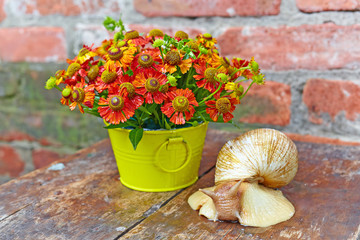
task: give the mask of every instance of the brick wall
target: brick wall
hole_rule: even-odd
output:
[[[282,130],[298,140],[307,139],[339,143],[339,141],[360,142],[360,70],[360,4],[356,1],[332,0],[201,0],[63,0],[59,1],[45,0],[0,0],[0,183],[35,169],[45,166],[60,157],[107,137],[107,133],[98,119],[72,112],[60,105],[55,91],[46,91],[43,86],[48,77],[60,68],[64,68],[66,58],[72,58],[84,44],[99,44],[108,34],[101,25],[105,15],[118,18],[120,12],[127,27],[146,32],[155,27],[171,33],[182,28],[192,36],[200,32],[208,32],[217,37],[221,53],[230,56],[234,55],[246,58],[255,57],[268,79],[266,86],[253,88],[237,110],[236,118],[244,129],[265,126]],[[211,125],[221,128],[225,125]]]

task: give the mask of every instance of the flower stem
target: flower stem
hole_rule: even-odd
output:
[[[157,47],[159,48],[161,55],[162,61],[164,64],[165,60],[161,47],[161,46]]]
[[[230,76],[231,77],[236,73],[239,71],[248,69],[252,69],[249,67],[244,67],[240,68],[233,72]]]
[[[224,83],[220,83],[219,87],[216,89],[216,91],[211,94],[204,99],[199,103],[199,106],[203,104],[204,104],[204,102],[216,94],[221,88],[223,84]]]
[[[250,88],[255,82],[256,81],[252,81],[249,86],[245,92],[246,93],[243,93],[240,97],[241,100],[247,93]]]
[[[157,120],[160,127],[163,128],[162,123],[159,116],[157,111],[155,109],[154,112],[153,112],[156,119]]]

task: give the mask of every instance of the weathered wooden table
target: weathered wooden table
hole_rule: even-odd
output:
[[[91,239],[241,239],[360,239],[360,146],[345,146],[296,142],[299,153],[299,170],[294,180],[287,186],[283,188],[283,193],[295,205],[296,213],[289,221],[267,228],[257,228],[245,227],[235,223],[209,221],[188,206],[187,198],[199,188],[213,186],[214,166],[218,152],[224,143],[237,135],[209,129],[204,150],[199,181],[191,187],[178,191],[159,193],[147,193],[131,190],[121,185],[109,140],[105,140],[64,159],[49,167],[38,170],[0,186],[0,239]]]

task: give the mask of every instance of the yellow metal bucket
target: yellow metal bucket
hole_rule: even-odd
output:
[[[144,131],[143,137],[135,151],[129,139],[129,134],[130,130],[124,129],[108,129],[110,139],[120,175],[120,182],[129,188],[140,191],[153,192],[160,192],[177,190],[191,185],[197,181],[202,152],[205,140],[208,122],[206,122],[194,127],[190,127],[171,130],[154,130]]]

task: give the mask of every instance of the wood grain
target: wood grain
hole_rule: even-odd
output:
[[[298,174],[293,182],[281,190],[296,207],[296,215],[288,221],[268,228],[253,228],[241,226],[237,223],[221,222],[212,222],[200,216],[187,205],[187,198],[199,188],[213,186],[214,166],[218,152],[225,142],[239,134],[212,130],[208,130],[201,166],[199,171],[200,179],[196,184],[184,190],[161,193],[145,193],[128,189],[120,183],[115,161],[109,141],[104,140],[54,164],[64,163],[64,168],[60,170],[52,170],[48,167],[40,169],[0,186],[0,239],[124,239],[279,239],[358,239],[360,231],[360,147],[304,143],[297,143],[300,161]]]
[[[296,143],[299,153],[299,170],[294,180],[282,189],[285,196],[294,204],[296,211],[295,216],[288,221],[266,228],[255,228],[242,226],[237,223],[223,222],[212,222],[202,216],[198,216],[198,212],[191,209],[186,201],[191,194],[201,188],[212,186],[214,182],[214,171],[209,172],[193,186],[185,190],[165,206],[127,233],[123,238],[128,239],[260,239],[358,239],[360,228],[360,173],[360,148],[306,143]]]

